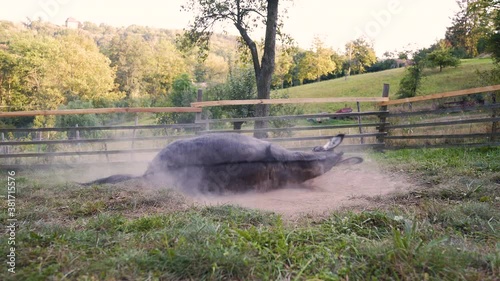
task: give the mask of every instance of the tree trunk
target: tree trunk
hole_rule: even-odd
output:
[[[275,56],[276,36],[278,16],[278,4],[279,0],[268,0],[267,12],[266,35],[265,33],[264,51],[261,64],[259,69],[255,69],[256,74],[258,99],[270,99],[270,92],[272,77],[275,67]],[[256,117],[265,117],[269,116],[269,105],[264,105],[260,104],[256,106]],[[254,129],[263,129],[268,128],[268,121],[256,121]],[[267,138],[267,132],[264,131],[254,132],[254,137],[259,138]]]

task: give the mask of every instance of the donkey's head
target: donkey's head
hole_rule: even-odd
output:
[[[358,157],[343,158],[343,152],[334,152],[334,148],[335,148],[341,144],[345,136],[344,134],[339,134],[332,138],[323,146],[317,146],[313,148],[313,152],[322,152],[327,154],[327,160],[324,167],[325,172],[331,169],[333,166],[341,164],[357,164],[362,162],[363,160],[362,158]]]

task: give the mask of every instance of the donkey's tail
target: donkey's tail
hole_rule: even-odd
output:
[[[142,178],[144,176],[135,176],[127,174],[116,174],[118,175],[114,175],[107,177],[98,179],[90,182],[84,183],[79,183],[80,185],[87,186],[97,185],[104,184],[113,184],[118,183],[129,180],[138,178]]]

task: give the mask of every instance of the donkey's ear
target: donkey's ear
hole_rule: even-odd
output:
[[[328,143],[323,146],[323,149],[326,151],[330,151],[334,149],[336,147],[341,144],[345,136],[344,134],[338,134],[338,135],[332,138]]]

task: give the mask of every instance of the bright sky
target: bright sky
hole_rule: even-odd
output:
[[[373,41],[378,57],[386,51],[401,50],[410,44],[413,48],[427,47],[444,36],[446,28],[451,22],[451,17],[459,10],[455,0],[297,0],[293,0],[289,8],[284,30],[293,37],[302,48],[310,48],[313,37],[319,37],[326,45],[343,51],[346,43],[363,35]],[[68,17],[73,17],[80,21],[89,21],[97,24],[104,23],[116,26],[127,26],[133,24],[171,29],[181,29],[186,27],[193,15],[180,11],[180,6],[186,0],[148,0],[134,1],[112,0],[0,0],[0,20],[25,21],[27,17],[34,19],[39,17],[62,26]],[[231,34],[237,34],[229,24],[226,30]]]

